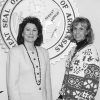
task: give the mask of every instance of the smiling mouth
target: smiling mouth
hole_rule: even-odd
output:
[[[34,38],[34,36],[28,36],[28,38]]]
[[[80,36],[75,36],[75,38],[80,38]]]

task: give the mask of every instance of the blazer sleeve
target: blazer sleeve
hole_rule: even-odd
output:
[[[52,92],[51,79],[50,67],[50,63],[49,54],[47,50],[43,50],[46,51],[44,53],[46,66],[46,86],[47,96],[47,100],[52,100]]]
[[[19,60],[21,59],[18,58],[19,54],[17,53],[16,49],[11,49],[8,54],[7,65],[7,86],[8,96],[9,100],[21,100],[20,97],[19,91],[18,88],[19,72]]]

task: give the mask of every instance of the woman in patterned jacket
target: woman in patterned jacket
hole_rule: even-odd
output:
[[[95,47],[93,43],[94,37],[93,32],[92,30],[90,21],[86,18],[82,17],[78,17],[76,18],[75,18],[70,27],[71,37],[71,41],[76,43],[76,45],[77,45],[75,49],[74,48],[69,52],[68,57],[66,60],[66,69],[63,82],[62,87],[59,93],[60,93],[58,100],[95,100],[95,97],[97,93],[99,85],[100,63],[98,54]]]

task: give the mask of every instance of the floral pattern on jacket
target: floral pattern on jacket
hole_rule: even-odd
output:
[[[93,44],[89,44],[91,45],[88,45],[82,49],[76,52],[77,53],[72,52],[73,50],[70,51],[68,55],[68,57],[66,61],[66,69],[63,82],[62,87],[60,93],[63,97],[64,100],[68,99],[69,100],[80,100],[78,99],[87,100],[94,100],[95,97],[98,89],[99,84],[100,70],[100,63],[98,54]]]

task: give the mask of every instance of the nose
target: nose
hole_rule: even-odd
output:
[[[76,33],[79,33],[81,31],[78,29],[77,28]]]
[[[75,34],[79,34],[80,32],[80,30],[78,28],[75,32]]]
[[[75,30],[73,34],[75,38],[76,37],[79,35],[79,30],[77,30],[79,29]]]
[[[30,34],[33,35],[33,31],[30,31]]]

